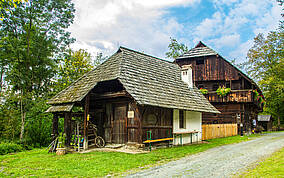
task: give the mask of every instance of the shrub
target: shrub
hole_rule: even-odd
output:
[[[220,97],[224,97],[225,96],[232,91],[231,90],[230,88],[225,88],[223,85],[222,89],[220,86],[216,91],[216,92]]]
[[[208,94],[208,90],[206,89],[200,88],[201,93],[205,95],[206,94]]]
[[[22,145],[16,144],[17,143],[7,142],[2,142],[4,143],[0,143],[0,155],[4,155],[5,154],[19,152],[25,150]]]

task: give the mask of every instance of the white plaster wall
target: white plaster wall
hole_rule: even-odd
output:
[[[194,142],[201,141],[202,135],[202,113],[200,112],[186,111],[186,127],[182,129],[179,128],[179,111],[178,109],[174,109],[173,114],[173,133],[180,132],[187,132],[196,131],[200,132],[197,134],[193,134],[192,138],[192,142]],[[181,139],[180,135],[176,136],[175,137],[173,143],[174,145],[185,144],[191,143],[191,138],[190,134],[183,134]]]

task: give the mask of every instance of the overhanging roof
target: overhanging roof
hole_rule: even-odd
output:
[[[71,104],[67,104],[55,105],[51,106],[46,112],[52,112],[50,113],[59,112],[70,112],[72,109],[74,105],[74,103],[69,103]]]
[[[82,100],[94,87],[98,82],[111,80],[115,79],[119,80],[128,93],[129,93],[138,104],[145,105],[149,105],[168,108],[181,109],[203,112],[219,113],[219,111],[213,106],[210,103],[196,87],[192,88],[188,88],[186,84],[181,79],[181,68],[176,64],[135,51],[122,47],[120,47],[118,51],[106,61],[90,72],[85,75],[55,96],[47,103],[52,104],[57,104],[78,102]]]

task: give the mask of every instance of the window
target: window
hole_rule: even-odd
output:
[[[199,65],[204,64],[204,60],[202,58],[201,60],[197,60],[196,63],[196,65]]]
[[[185,128],[186,123],[185,120],[186,122],[186,118],[185,111],[184,110],[179,110],[179,128]]]

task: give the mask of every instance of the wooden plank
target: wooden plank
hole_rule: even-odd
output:
[[[148,140],[147,140],[142,143],[151,143],[156,142],[169,141],[174,139],[172,138],[164,138],[162,139]]]
[[[70,146],[71,138],[71,131],[72,133],[71,126],[71,114],[70,112],[66,112],[64,118],[64,131],[66,135],[66,146]]]
[[[126,91],[124,89],[123,91],[115,92],[108,92],[100,94],[96,94],[95,92],[95,94],[91,94],[91,96],[94,96],[96,100],[97,99],[105,99],[109,98],[120,97],[124,96],[126,97],[128,96]]]
[[[58,116],[59,115],[55,114],[53,116],[53,125],[52,123],[53,127],[53,132],[52,133],[54,138],[56,138],[57,137],[59,133],[58,132]]]
[[[87,141],[88,137],[88,134],[87,121],[88,123],[87,119],[89,112],[89,102],[90,100],[89,93],[86,97],[85,101],[84,112],[84,144],[83,146],[85,150],[88,149],[88,139]]]
[[[188,134],[195,133],[199,133],[199,131],[188,131],[186,132],[175,132],[172,134]]]

